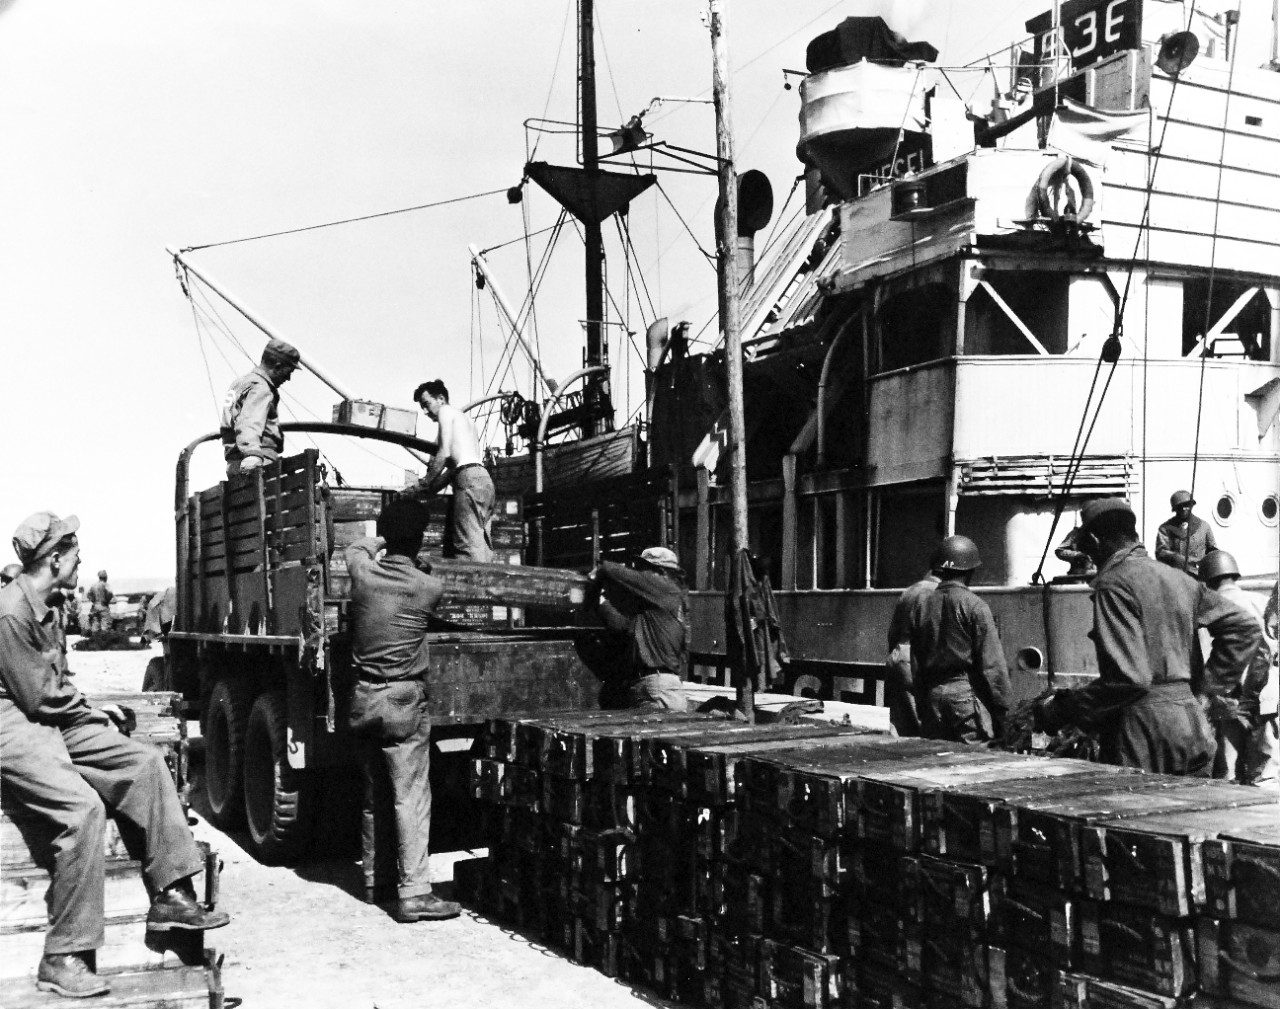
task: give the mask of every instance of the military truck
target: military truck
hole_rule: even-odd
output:
[[[335,794],[351,788],[354,753],[345,726],[351,678],[349,583],[342,548],[373,531],[375,519],[394,488],[342,486],[330,479],[313,448],[193,493],[189,489],[190,460],[197,447],[218,437],[211,433],[185,447],[177,463],[175,498],[177,606],[168,642],[164,688],[182,692],[189,713],[202,719],[205,791],[211,820],[224,829],[246,826],[249,844],[263,862],[294,861],[308,849]],[[587,581],[578,573],[520,566],[523,528],[518,498],[500,500],[494,546],[502,563],[482,564],[428,557],[447,587],[439,627],[428,634],[433,664],[428,677],[433,739],[442,751],[462,751],[482,721],[498,714],[598,707],[598,680],[580,657],[580,629],[539,630],[522,626],[525,607],[565,612],[581,605]],[[285,431],[337,434],[399,445],[431,454],[434,444],[397,432],[339,424],[284,424]],[[426,551],[440,547],[445,503],[436,499]],[[453,761],[462,770],[464,752]]]

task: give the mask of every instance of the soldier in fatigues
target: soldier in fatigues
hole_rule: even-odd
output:
[[[112,620],[110,610],[110,605],[114,597],[108,581],[108,571],[99,570],[96,583],[88,589],[87,598],[90,605],[90,611],[87,625],[89,633],[105,633],[111,630]]]
[[[1205,584],[1249,614],[1264,631],[1263,642],[1242,674],[1238,695],[1222,698],[1208,714],[1215,728],[1217,748],[1213,776],[1230,779],[1242,784],[1275,784],[1277,775],[1276,748],[1277,705],[1280,700],[1280,684],[1277,680],[1275,637],[1266,630],[1263,602],[1239,586],[1240,571],[1235,558],[1225,550],[1216,550],[1205,555],[1200,564],[1200,575]]]
[[[920,736],[920,721],[915,692],[915,672],[911,651],[911,632],[924,601],[940,585],[940,578],[931,572],[903,592],[895,606],[888,633],[889,654],[886,663],[886,705],[889,709],[891,723],[899,736]]]
[[[1213,647],[1204,672],[1203,692],[1210,704],[1232,693],[1262,640],[1262,629],[1240,608],[1187,575],[1152,559],[1137,538],[1135,513],[1126,501],[1113,498],[1090,501],[1081,512],[1082,545],[1100,570],[1093,584],[1094,627],[1092,632],[1100,676],[1079,690],[1060,690],[1037,704],[1036,717],[1039,728],[1050,733],[1070,723],[1098,731],[1103,761],[1168,774],[1209,776],[1216,744],[1199,700],[1191,693],[1192,656],[1197,628],[1208,628]]]
[[[455,917],[460,913],[459,905],[434,895],[427,864],[432,802],[429,780],[430,720],[427,711],[428,646],[425,638],[431,614],[442,596],[443,582],[415,566],[426,524],[426,508],[409,500],[394,500],[384,508],[378,522],[378,538],[365,538],[348,547],[344,555],[351,578],[352,660],[357,675],[349,718],[364,778],[363,867],[367,900],[374,904],[395,898],[394,919],[404,922]],[[376,554],[385,546],[386,554],[379,560]]]
[[[916,693],[923,737],[981,744],[1000,737],[1008,704],[1009,679],[1001,642],[989,607],[966,586],[981,563],[977,547],[967,536],[955,535],[946,538],[932,556],[931,571],[941,580],[935,590],[920,601],[910,635],[911,657],[916,670]]]
[[[47,898],[49,923],[36,979],[37,988],[77,999],[106,993],[110,985],[94,971],[93,952],[104,945],[105,826],[107,810],[120,826],[131,857],[139,860],[152,901],[146,919],[146,931],[202,930],[226,925],[227,913],[207,910],[197,902],[191,877],[204,867],[164,759],[157,748],[135,742],[116,729],[128,728],[126,712],[115,704],[94,708],[70,681],[53,604],[76,584],[79,562],[78,519],[43,512],[30,516],[16,531],[13,542],[24,572],[0,592],[0,778],[8,798],[42,822],[48,832],[48,849],[35,852],[38,862],[52,866]]]
[[[1157,535],[1156,560],[1196,577],[1201,558],[1217,548],[1212,528],[1204,521],[1191,512],[1196,502],[1189,491],[1180,490],[1171,495],[1170,504],[1174,514],[1159,527]]]
[[[233,382],[224,401],[221,417],[220,430],[228,476],[233,476],[279,458],[283,451],[284,441],[278,418],[279,387],[289,380],[301,361],[299,352],[287,342],[271,339],[263,351],[259,365]]]

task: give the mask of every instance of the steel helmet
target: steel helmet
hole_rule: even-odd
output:
[[[1218,549],[1207,553],[1201,560],[1199,564],[1199,576],[1206,583],[1224,576],[1240,577],[1240,571],[1234,556],[1225,550]]]
[[[965,572],[974,570],[981,566],[980,554],[976,545],[970,538],[962,535],[952,535],[943,540],[933,554],[930,561],[931,570],[944,571]]]
[[[657,568],[675,571],[682,571],[677,556],[672,550],[662,547],[652,547],[644,550],[640,556],[641,561]]]
[[[1171,495],[1170,502],[1171,509],[1175,510],[1183,505],[1194,505],[1196,503],[1190,491],[1186,490],[1178,490]]]

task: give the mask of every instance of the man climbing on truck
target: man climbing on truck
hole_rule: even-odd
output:
[[[425,476],[413,487],[404,492],[404,496],[415,498],[430,496],[452,482],[453,498],[450,527],[445,540],[445,555],[485,562],[492,560],[491,526],[496,496],[493,481],[483,464],[478,432],[472,420],[460,409],[450,404],[448,389],[441,380],[434,380],[420,384],[414,392],[414,400],[439,426],[438,447]]]
[[[283,451],[284,441],[278,418],[279,387],[288,381],[300,363],[300,354],[293,345],[272,338],[264,349],[258,366],[234,380],[227,393],[222,409],[220,431],[228,477],[233,476],[279,458]]]

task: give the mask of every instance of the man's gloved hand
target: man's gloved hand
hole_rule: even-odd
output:
[[[99,710],[108,716],[111,722],[117,730],[126,736],[130,736],[137,727],[137,720],[135,712],[127,706],[116,704],[105,704]]]
[[[263,467],[264,461],[261,457],[253,456],[248,456],[241,460],[240,465],[240,472],[244,472]]]

